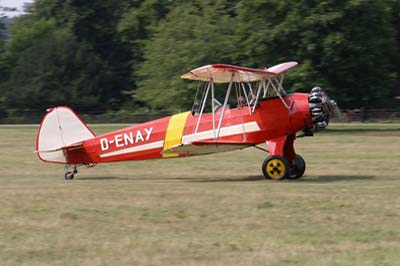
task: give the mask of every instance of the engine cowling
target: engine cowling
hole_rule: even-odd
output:
[[[334,111],[337,105],[335,101],[330,99],[324,91],[319,87],[314,87],[311,91],[309,95],[309,107],[311,115],[311,119],[313,124],[313,126],[305,131],[307,136],[313,133],[320,131],[326,128],[329,123],[330,113]]]

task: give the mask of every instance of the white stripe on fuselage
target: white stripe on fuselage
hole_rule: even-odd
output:
[[[255,132],[260,130],[259,126],[258,126],[257,122],[253,121],[254,122],[250,122],[231,126],[223,127],[220,130],[219,137],[223,137],[235,135],[239,134]],[[183,136],[182,141],[183,144],[189,144],[194,141],[198,141],[208,139],[214,138],[214,130],[209,130],[205,131],[199,132],[196,133]]]
[[[158,148],[162,148],[164,144],[164,143],[163,139],[162,141],[159,141],[141,145],[133,147],[123,149],[111,152],[101,154],[100,157],[103,158],[119,155],[136,152],[149,150]]]
[[[239,134],[255,132],[260,130],[258,123],[254,121],[252,122],[225,127],[221,127],[219,137],[223,137],[235,135]],[[104,158],[119,155],[148,150],[159,148],[162,148],[164,144],[164,140],[158,141],[150,143],[128,148],[122,149],[115,151],[101,154],[99,158]],[[189,144],[194,141],[198,141],[203,140],[214,138],[214,130],[209,130],[182,136],[182,142],[184,145]]]

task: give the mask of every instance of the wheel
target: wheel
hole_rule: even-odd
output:
[[[290,179],[297,179],[303,176],[306,168],[306,164],[304,159],[300,155],[296,154],[296,159],[292,162],[292,166],[290,170],[290,173],[288,177]]]
[[[74,179],[74,172],[72,171],[67,172],[65,174],[65,178],[66,180],[70,180]]]
[[[267,179],[281,180],[287,177],[289,172],[289,163],[284,157],[276,155],[272,155],[274,156],[267,157],[264,161],[262,166],[262,170],[264,175]]]

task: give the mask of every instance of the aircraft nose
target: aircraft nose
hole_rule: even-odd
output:
[[[334,111],[337,106],[335,101],[330,99],[324,91],[319,87],[314,87],[309,94],[308,99],[309,97],[309,107],[311,115],[313,126],[313,131],[316,132],[320,131],[327,127],[329,123],[329,119],[330,113]]]

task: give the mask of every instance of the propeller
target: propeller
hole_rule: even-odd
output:
[[[329,122],[330,114],[334,112],[337,114],[339,113],[336,102],[330,99],[324,91],[319,87],[315,87],[310,91],[309,98],[309,107],[313,124],[313,126],[304,130],[305,135],[309,136],[316,132],[320,131],[324,129],[328,126]]]

